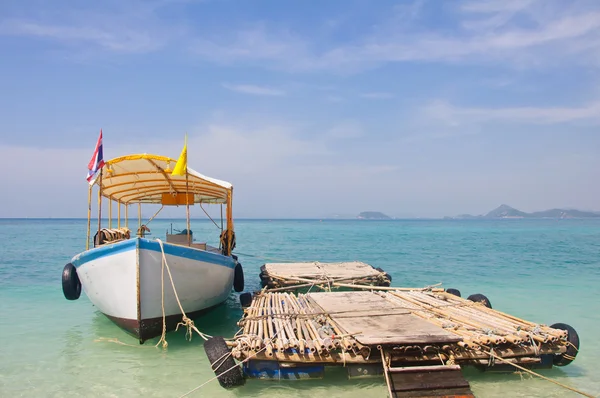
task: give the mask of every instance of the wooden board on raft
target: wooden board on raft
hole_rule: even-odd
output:
[[[301,263],[265,263],[265,269],[269,274],[276,275],[280,277],[298,277],[312,279],[316,279],[320,277],[325,277],[334,279],[339,278],[360,278],[370,276],[377,277],[381,272],[368,264],[360,262],[346,262],[332,263],[310,262],[305,262]]]
[[[328,313],[332,320],[349,334],[358,333],[354,336],[357,341],[364,345],[393,344],[422,344],[453,343],[463,341],[460,336],[446,331],[442,328],[411,314],[409,310],[400,307],[375,293],[366,291],[364,292],[349,292],[311,293],[306,295],[312,302],[322,308],[323,312]]]
[[[418,371],[409,368],[405,371],[395,372],[393,367],[389,374],[389,389],[393,398],[416,397],[434,397],[457,398],[475,398],[468,382],[464,377],[458,365],[456,369],[451,369],[439,371],[429,371],[425,369]]]

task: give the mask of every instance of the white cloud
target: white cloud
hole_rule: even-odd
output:
[[[245,84],[240,84],[236,85],[232,84],[224,83],[221,85],[228,90],[240,93],[261,96],[282,96],[286,95],[285,91],[269,87],[255,85]]]
[[[156,51],[176,42],[197,56],[221,64],[249,64],[295,72],[326,71],[353,73],[388,63],[416,61],[485,63],[498,62],[515,67],[541,67],[547,65],[578,63],[600,64],[600,12],[594,7],[586,7],[586,3],[574,2],[567,7],[562,0],[511,0],[465,1],[443,6],[452,28],[437,29],[421,25],[420,16],[424,2],[420,0],[393,7],[388,16],[372,26],[366,34],[351,41],[344,41],[333,44],[308,35],[302,35],[289,29],[273,29],[267,22],[250,24],[240,30],[224,29],[219,31],[203,32],[201,37],[195,36],[182,20],[167,19],[162,12],[166,5],[173,7],[182,6],[182,1],[157,2],[130,1],[126,2],[111,1],[108,7],[101,7],[93,3],[75,8],[60,3],[53,9],[31,13],[29,18],[0,18],[0,35],[24,36],[48,40],[71,46],[77,46],[80,51],[89,46],[116,53],[144,53]]]
[[[30,21],[18,20],[13,20],[9,21],[4,21],[0,26],[0,34],[19,36],[28,36],[60,41],[70,44],[86,43],[90,43],[109,51],[121,53],[143,53],[153,51],[163,46],[165,42],[160,36],[152,34],[150,31],[139,30],[123,27],[117,30],[95,27],[88,25],[59,25],[40,23]]]
[[[489,156],[478,151],[430,147],[432,142],[402,143],[379,143],[375,149],[363,148],[359,157],[337,150],[338,142],[321,134],[311,139],[298,137],[299,133],[296,128],[267,121],[252,125],[243,120],[235,124],[214,123],[191,128],[188,142],[190,167],[210,176],[232,182],[235,188],[234,215],[252,217],[313,217],[331,213],[357,214],[366,209],[375,209],[394,215],[404,211],[421,216],[452,215],[467,211],[485,211],[502,202],[508,202],[517,206],[525,205],[534,210],[549,206],[550,195],[554,206],[569,205],[576,207],[595,208],[590,190],[589,182],[598,178],[598,157],[590,150],[581,150],[581,155],[575,156],[568,149],[542,157],[511,155],[511,161],[499,167],[480,160]],[[85,173],[94,142],[91,138],[89,147],[44,149],[0,145],[0,185],[11,188],[2,198],[0,217],[17,216],[42,217],[85,217],[87,196]],[[117,144],[117,140],[109,138],[118,133],[104,131],[105,147],[111,158],[130,153],[156,153],[177,158],[181,149],[181,140],[152,141],[141,143]],[[360,134],[358,122],[350,120],[339,122],[328,131],[331,136],[344,137]],[[16,164],[20,165],[18,174],[13,171]],[[39,163],[52,166],[39,168]],[[470,118],[474,114],[468,113],[464,118]]]
[[[204,58],[221,63],[232,63],[242,60],[253,62],[260,61],[260,62],[276,60],[291,65],[297,62],[301,62],[307,57],[308,45],[305,41],[286,31],[269,32],[264,25],[256,25],[238,31],[214,34],[212,38],[203,38],[195,40],[190,47],[191,52]]]
[[[357,121],[349,120],[338,123],[325,132],[325,137],[329,139],[340,140],[351,139],[361,137],[364,133],[362,126]]]
[[[331,94],[326,96],[325,99],[327,102],[336,103],[340,103],[345,102],[346,99],[343,96]]]
[[[478,1],[467,1],[461,4],[460,8],[465,12],[480,13],[511,13],[525,10],[538,0],[480,0]]]
[[[431,103],[423,109],[423,119],[432,119],[444,122],[450,126],[454,126],[489,121],[501,121],[511,123],[546,125],[561,123],[580,121],[585,121],[600,125],[600,102],[596,101],[579,107],[516,107],[494,108],[460,107],[455,106],[443,101],[438,100]]]
[[[362,99],[363,98],[375,100],[384,99],[390,99],[394,97],[394,94],[386,92],[368,92],[370,93],[365,93],[361,94]]]
[[[317,71],[354,72],[388,63],[414,61],[447,62],[468,62],[475,63],[498,62],[515,67],[540,67],[547,64],[597,62],[596,50],[600,49],[600,12],[579,7],[562,7],[559,1],[538,2],[534,1],[517,0],[506,2],[494,1],[461,3],[454,9],[458,28],[452,31],[425,30],[413,22],[420,7],[414,7],[409,10],[401,9],[373,29],[371,33],[353,41],[317,50],[321,45],[288,32],[273,31],[263,24],[256,28],[222,35],[212,40],[204,40],[196,43],[195,52],[208,59],[219,62],[261,64],[268,68],[277,68],[292,71]],[[516,16],[524,16],[532,21],[525,29]],[[401,23],[387,23],[399,19],[405,22]],[[572,57],[561,57],[568,54]]]
[[[190,167],[206,175],[232,182],[247,198],[246,205],[241,207],[248,214],[255,214],[253,206],[266,211],[269,207],[268,195],[279,190],[279,185],[286,181],[288,171],[298,163],[327,158],[332,153],[321,139],[306,140],[295,137],[293,129],[279,126],[268,122],[252,127],[229,124],[210,124],[191,129],[188,141],[188,158]],[[85,178],[94,143],[92,139],[88,148],[41,148],[18,146],[0,145],[0,185],[10,187],[11,194],[4,195],[0,212],[0,217],[16,217],[20,216],[37,217],[84,217],[86,213],[87,191]],[[114,137],[118,135],[117,131],[104,131],[104,150],[108,159],[132,153],[152,153],[177,158],[181,150],[182,140],[147,141],[142,143],[119,143]],[[13,171],[16,164],[20,165],[18,174]],[[36,167],[40,164],[52,165],[50,167]]]
[[[99,49],[106,52],[121,53],[146,53],[155,51],[167,45],[174,37],[181,36],[185,30],[182,24],[172,26],[162,20],[158,11],[166,5],[178,4],[178,1],[169,0],[160,2],[126,1],[110,1],[98,3],[83,3],[76,6],[59,1],[53,2],[51,8],[32,7],[26,12],[27,18],[6,16],[0,19],[0,36],[17,36],[41,39],[55,42],[59,44],[71,47],[83,52],[91,52]]]

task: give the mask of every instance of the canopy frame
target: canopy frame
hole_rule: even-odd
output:
[[[102,197],[107,198],[111,207],[113,200],[118,204],[119,220],[117,224],[120,228],[120,204],[125,205],[125,225],[128,226],[128,206],[137,203],[139,207],[143,204],[180,205],[186,205],[186,215],[188,231],[190,222],[189,209],[190,205],[206,203],[226,205],[226,221],[227,229],[221,232],[220,241],[224,255],[231,255],[235,240],[232,211],[233,186],[228,182],[205,176],[188,167],[184,176],[172,175],[170,165],[178,162],[174,159],[158,155],[146,154],[133,154],[119,157],[106,161],[104,165],[90,182],[88,198],[88,230],[86,247],[88,251],[90,242],[91,192],[94,185],[98,187],[98,233],[101,229],[101,219]],[[112,212],[109,210],[109,228],[112,221]],[[170,199],[165,203],[165,196],[172,195]]]

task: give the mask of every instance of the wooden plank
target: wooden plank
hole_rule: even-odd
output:
[[[410,314],[409,310],[401,308],[393,303],[369,291],[343,291],[339,292],[317,293],[311,293],[306,295],[309,299],[320,307],[327,313],[339,316],[346,313],[355,314],[359,312],[369,313],[371,310],[373,313],[386,312],[392,312],[396,314]]]
[[[427,371],[428,372],[437,371],[435,372],[446,371],[454,371],[462,369],[459,365],[432,365],[430,366],[420,366],[398,367],[392,367],[388,370],[393,373],[410,373]]]
[[[394,395],[395,398],[475,398],[475,396],[469,388],[455,388],[453,389],[447,389],[427,390],[419,391],[399,392],[395,392]]]
[[[468,381],[465,380],[460,369],[448,371],[437,371],[432,368],[428,371],[404,373],[391,373],[391,384],[392,394],[397,397],[421,397],[425,396],[432,397],[464,396],[473,397]]]
[[[469,387],[469,383],[461,375],[457,376],[449,372],[434,372],[430,374],[417,374],[422,377],[406,378],[399,379],[392,376],[393,391],[407,391],[430,390],[449,388],[462,388]]]
[[[364,345],[391,344],[424,344],[447,343],[462,341],[461,337],[411,314],[409,310],[405,309],[373,292],[333,292],[331,293],[311,293],[306,296],[325,312],[329,313],[332,320],[339,326],[348,333],[360,333],[354,336],[358,342]],[[374,316],[386,313],[389,315],[383,316]]]

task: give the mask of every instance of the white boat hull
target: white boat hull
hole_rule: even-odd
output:
[[[164,286],[164,312],[168,330],[173,329],[182,316],[166,267],[162,269],[162,253],[158,242],[143,238],[135,238],[90,250],[74,257],[72,263],[76,268],[83,290],[95,306],[116,324],[139,338],[140,342],[160,335],[162,331],[163,317],[163,287],[161,287],[161,269]],[[180,303],[186,314],[191,318],[225,301],[232,289],[236,261],[231,257],[190,247],[163,243],[166,258]]]

